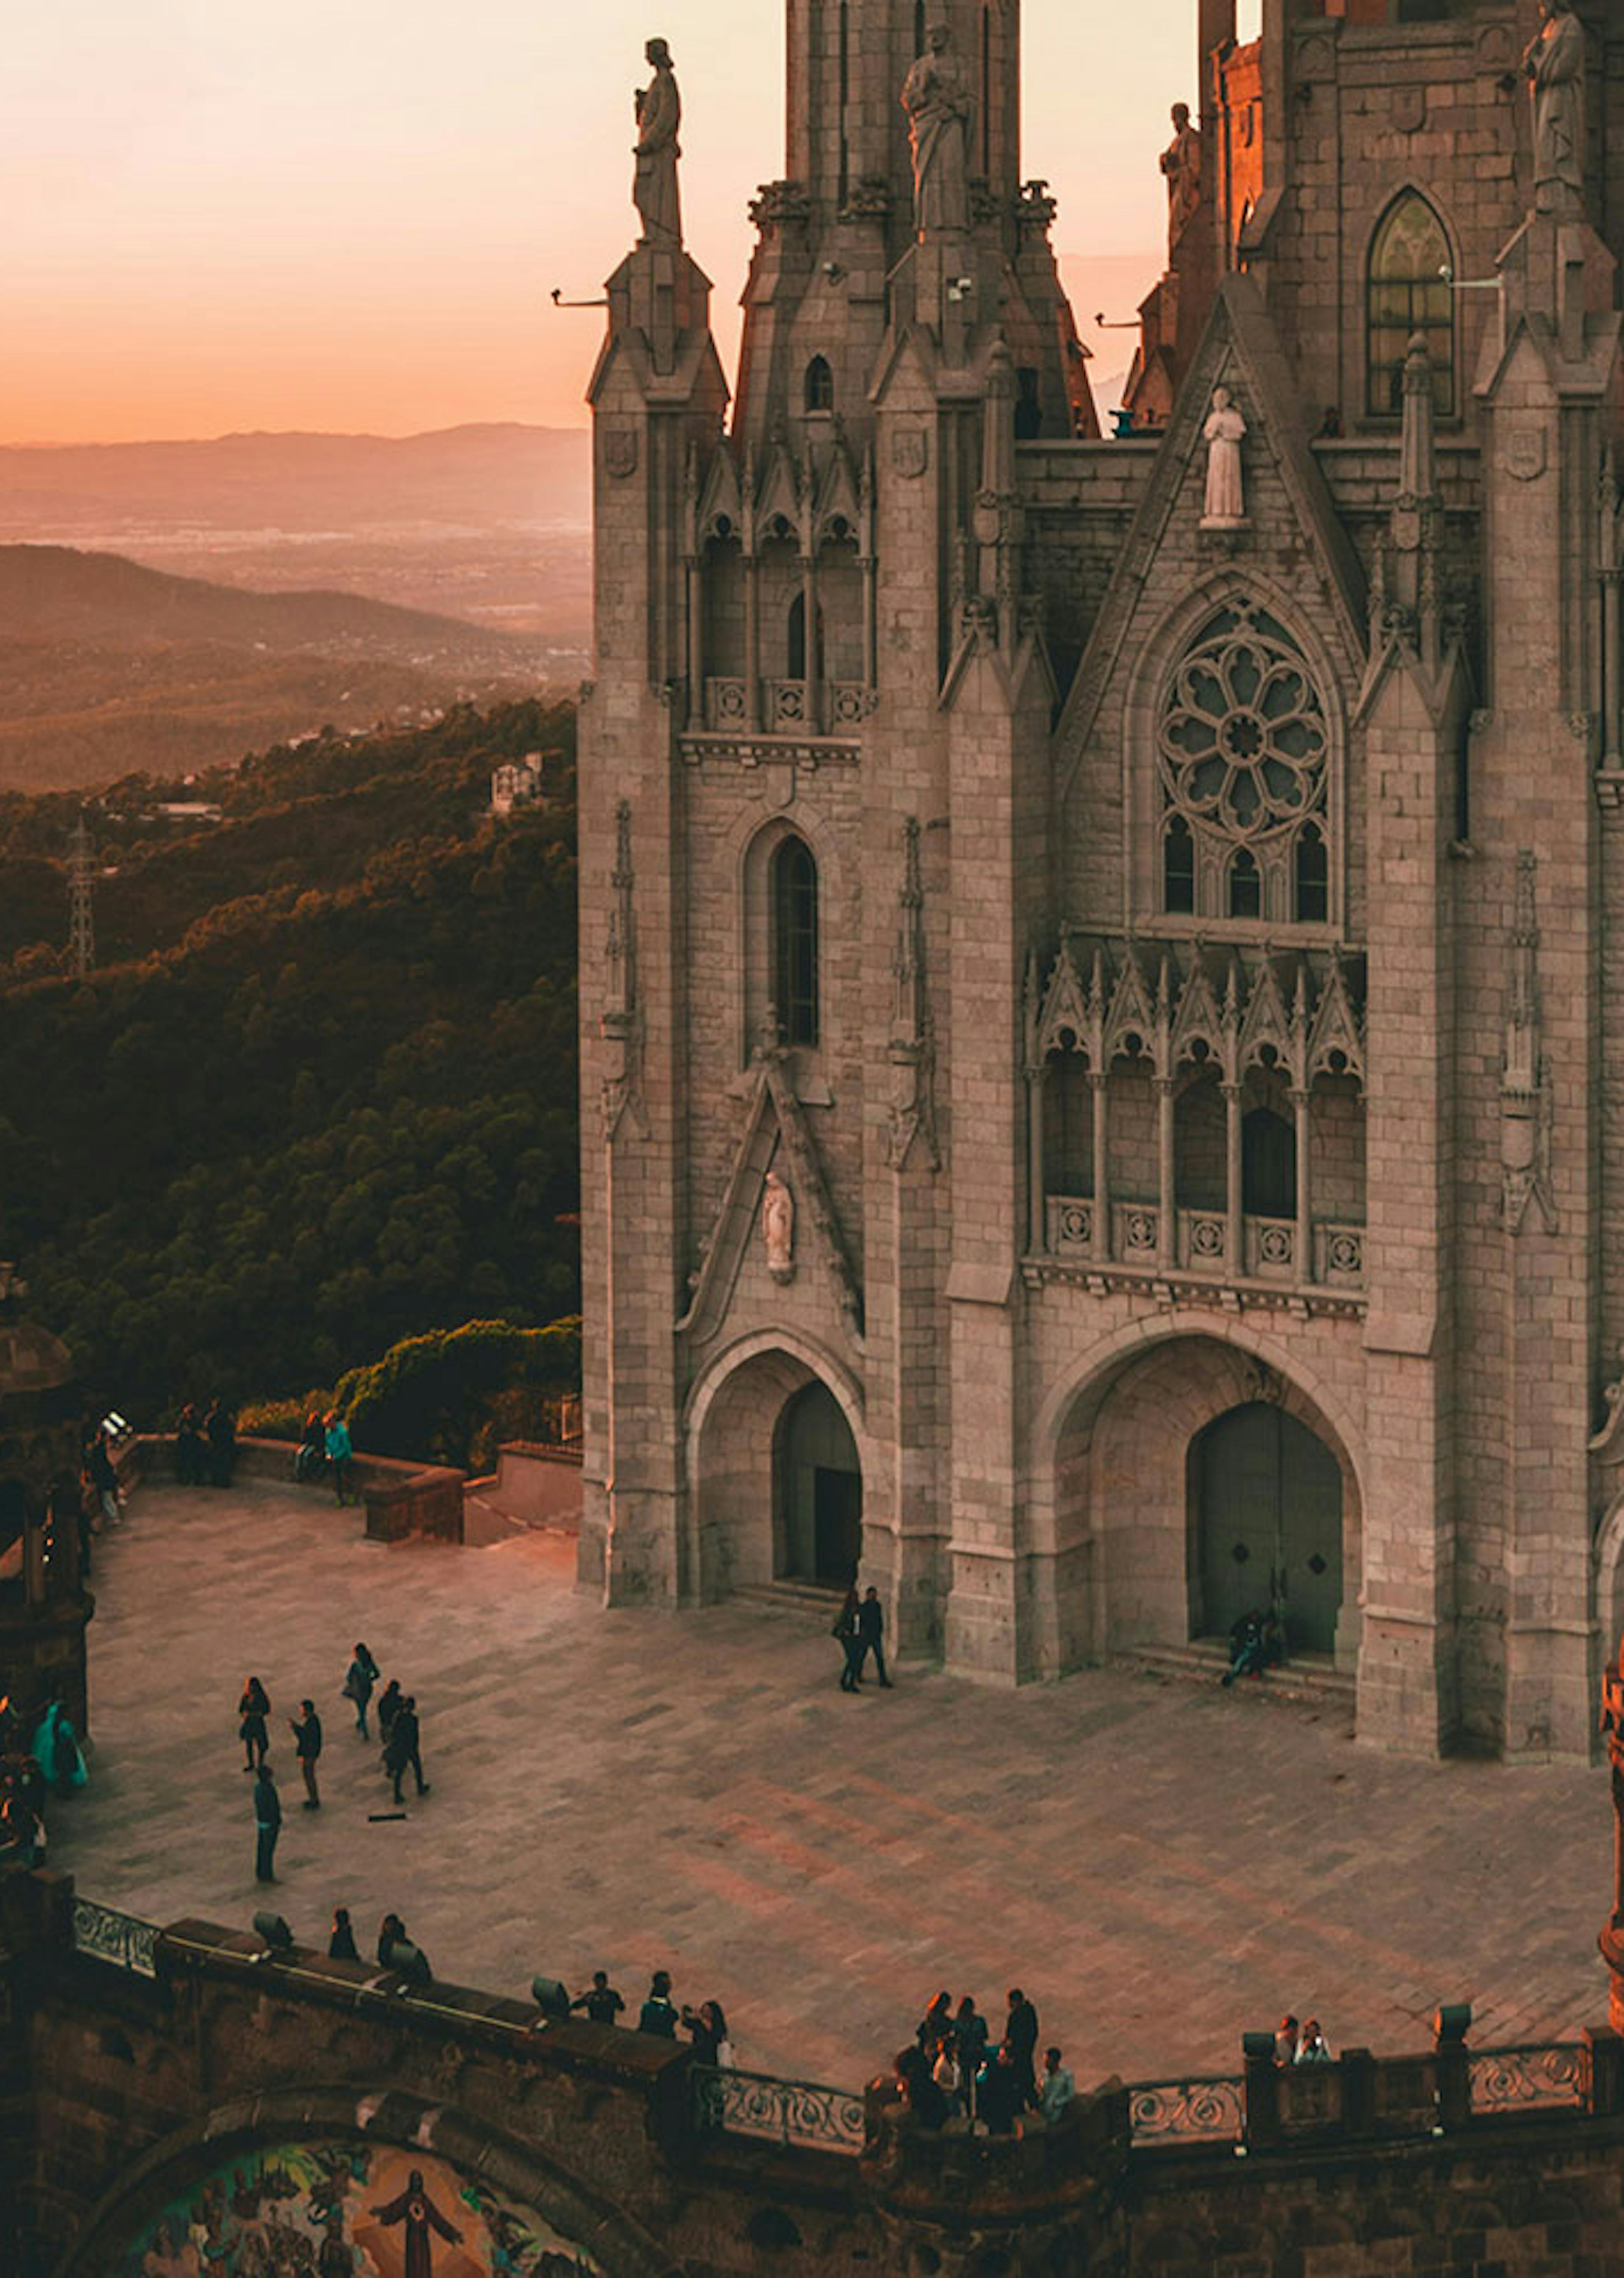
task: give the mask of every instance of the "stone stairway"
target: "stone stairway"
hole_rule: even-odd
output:
[[[799,1578],[782,1578],[767,1584],[739,1586],[730,1592],[728,1602],[749,1605],[780,1612],[787,1612],[810,1618],[822,1614],[826,1626],[832,1624],[840,1606],[842,1592],[837,1587],[822,1585]]]
[[[1352,1718],[1356,1701],[1353,1672],[1337,1670],[1329,1655],[1304,1653],[1254,1678],[1238,1678],[1235,1690],[1249,1695],[1261,1695],[1342,1709]],[[1225,1641],[1207,1637],[1179,1645],[1142,1646],[1116,1655],[1118,1663],[1159,1678],[1216,1686],[1230,1661]]]

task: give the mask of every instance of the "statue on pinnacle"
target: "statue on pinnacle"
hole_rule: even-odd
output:
[[[962,233],[969,226],[968,149],[972,104],[957,63],[949,52],[950,30],[940,22],[928,27],[926,50],[909,69],[900,98],[908,118],[915,192],[915,223],[919,238],[947,232]]]
[[[1543,213],[1577,215],[1582,211],[1584,182],[1586,34],[1568,0],[1540,0],[1540,27],[1523,55],[1523,67],[1532,91],[1536,209]]]
[[[681,101],[667,41],[652,37],[645,45],[645,56],[655,74],[646,88],[634,92],[634,108],[637,126],[633,196],[644,228],[640,245],[678,250],[682,243],[678,171]]]

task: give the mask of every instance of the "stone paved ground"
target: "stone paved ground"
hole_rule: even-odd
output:
[[[99,1548],[92,1646],[93,1780],[52,1816],[52,1857],[88,1896],[161,1922],[189,1914],[245,1926],[260,1902],[233,1705],[248,1670],[268,1683],[286,1814],[274,1899],[301,1939],[314,1940],[340,1900],[370,1933],[386,1907],[401,1911],[443,1978],[518,1994],[539,1969],[579,1984],[601,1962],[635,2004],[654,1964],[673,1968],[680,1999],[721,1998],[746,2067],[853,2083],[902,2040],[934,1986],[972,1991],[987,2009],[1018,1978],[1082,2075],[1154,2078],[1235,2068],[1241,2029],[1270,2024],[1284,2005],[1320,2016],[1335,2046],[1416,2047],[1438,1998],[1474,2002],[1477,2044],[1564,2036],[1605,2019],[1605,1984],[1594,1942],[1611,1885],[1611,1810],[1600,1770],[1394,1762],[1354,1747],[1338,1715],[1108,1670],[1010,1694],[907,1670],[895,1693],[839,1693],[834,1647],[819,1616],[728,1605],[693,1614],[600,1610],[572,1592],[570,1542],[535,1533],[472,1549],[365,1543],[354,1516],[288,1490],[150,1491],[137,1495],[124,1531]],[[404,1823],[369,1824],[388,1793],[338,1691],[356,1636],[418,1696],[431,1793]],[[324,1811],[304,1813],[285,1716],[309,1690],[327,1722]]]

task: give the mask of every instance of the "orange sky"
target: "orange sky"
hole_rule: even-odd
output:
[[[56,441],[195,436],[245,428],[318,428],[400,433],[480,419],[578,424],[600,317],[552,310],[548,288],[591,297],[631,241],[629,98],[650,31],[670,40],[684,97],[683,207],[690,246],[716,283],[717,332],[730,358],[750,235],[743,206],[757,183],[782,172],[782,9],[779,0],[605,0],[580,11],[552,0],[287,0],[263,11],[208,0],[76,0],[54,11],[34,6],[8,25],[6,131],[0,140],[6,354],[0,364],[0,440]],[[1166,204],[1155,164],[1171,100],[1194,96],[1194,0],[1025,0],[1025,171],[1048,176],[1062,206],[1056,233],[1079,317],[1128,315],[1159,267]],[[1101,379],[1126,363],[1126,335],[1097,340]]]

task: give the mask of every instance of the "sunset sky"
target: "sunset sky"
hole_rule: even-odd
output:
[[[286,0],[256,10],[226,0],[76,0],[13,13],[6,34],[6,122],[0,145],[6,354],[0,373],[0,441],[182,438],[250,428],[410,432],[483,419],[578,425],[600,317],[553,312],[548,288],[591,298],[631,241],[629,98],[649,33],[669,38],[684,98],[683,206],[689,246],[715,281],[717,330],[729,358],[751,235],[743,208],[756,184],[783,172],[782,5],[773,0]],[[1056,234],[1079,318],[1128,316],[1159,268],[1166,203],[1156,165],[1171,101],[1195,96],[1193,0],[1025,0],[1025,172],[1047,176],[1062,205]],[[1125,334],[1098,341],[1101,378],[1126,363]]]

